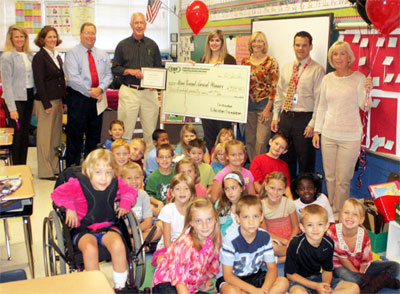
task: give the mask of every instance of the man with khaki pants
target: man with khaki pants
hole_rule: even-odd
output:
[[[131,18],[131,26],[133,34],[119,43],[116,48],[112,67],[112,71],[114,75],[119,77],[122,84],[119,92],[118,115],[118,119],[123,121],[125,126],[125,132],[124,137],[128,139],[132,138],[138,114],[140,116],[143,132],[143,136],[147,146],[146,155],[153,147],[152,138],[152,134],[156,127],[159,111],[159,103],[156,90],[140,88],[140,80],[144,77],[141,68],[146,67],[161,67],[161,57],[159,49],[156,43],[152,40],[144,36],[146,25],[146,21],[143,13],[134,13]]]

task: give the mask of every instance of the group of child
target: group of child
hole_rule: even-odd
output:
[[[123,293],[127,275],[126,261],[122,262],[122,249],[114,245],[122,241],[118,231],[114,226],[115,216],[120,217],[132,209],[141,222],[142,231],[147,235],[153,225],[158,226],[153,240],[160,238],[152,262],[156,269],[153,281],[153,293],[202,293],[213,288],[210,278],[216,276],[216,288],[221,293],[284,293],[290,289],[290,293],[317,293],[321,294],[340,293],[371,293],[385,287],[399,289],[399,265],[394,262],[372,262],[371,245],[366,231],[361,228],[364,218],[363,206],[358,200],[348,199],[339,214],[339,223],[335,224],[333,214],[327,198],[321,191],[321,179],[312,173],[300,174],[291,183],[286,163],[278,158],[288,150],[289,142],[285,135],[278,133],[269,142],[269,152],[253,158],[249,170],[243,167],[246,160],[246,153],[243,143],[234,139],[232,129],[222,129],[210,154],[193,125],[185,125],[180,132],[180,141],[175,151],[170,144],[167,132],[160,129],[153,133],[154,149],[147,155],[144,174],[141,163],[146,147],[142,139],[134,139],[128,142],[123,138],[123,122],[115,121],[110,125],[111,153],[105,150],[95,150],[86,158],[82,168],[82,175],[57,188],[52,194],[55,204],[67,208],[67,224],[72,227],[86,227],[73,240],[83,254],[85,269],[97,269],[99,265],[92,260],[97,252],[97,244],[102,244],[110,250],[113,264],[113,278],[118,293]],[[121,199],[116,213],[103,213],[99,205],[111,207],[115,199]],[[285,277],[278,277],[277,263],[285,263]],[[87,193],[96,198],[108,195],[106,200],[95,202]],[[72,187],[78,192],[74,197],[67,193]]]

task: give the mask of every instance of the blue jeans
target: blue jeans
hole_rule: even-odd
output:
[[[398,263],[393,261],[373,261],[370,265],[365,273],[367,275],[371,275],[375,276],[384,271],[389,272],[393,278],[397,278],[399,274],[400,268]],[[333,271],[334,277],[342,279],[346,281],[357,283],[361,288],[363,284],[363,278],[364,274],[353,272],[344,267],[340,267]]]

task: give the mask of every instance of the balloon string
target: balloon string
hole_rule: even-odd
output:
[[[368,108],[369,100],[371,93],[369,87],[366,91],[366,97],[363,112],[361,116],[362,126],[362,135],[361,142],[362,142],[360,151],[359,156],[359,167],[361,171],[358,175],[357,180],[357,184],[358,188],[361,188],[363,184],[362,179],[363,175],[366,170],[366,135],[368,124]],[[380,48],[378,46],[374,56],[373,51],[374,50],[370,50],[369,74],[367,75],[372,77],[372,73],[376,60]],[[369,39],[373,40],[373,34],[370,34],[371,38]],[[369,30],[370,32],[370,26],[368,26]],[[373,42],[370,42],[370,46],[371,44]],[[365,144],[362,143],[365,141]]]

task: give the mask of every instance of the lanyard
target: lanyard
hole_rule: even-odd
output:
[[[307,67],[311,62],[311,58],[309,58],[304,66],[302,70],[298,76],[295,75],[296,69],[296,64],[293,64],[292,78],[295,85],[296,85],[296,89],[299,82],[301,76]]]

